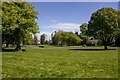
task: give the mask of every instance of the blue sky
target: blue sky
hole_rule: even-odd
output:
[[[36,9],[39,13],[38,18],[36,21],[37,21],[38,25],[40,28],[40,34],[46,33],[44,34],[46,34],[46,38],[47,40],[50,39],[50,34],[55,31],[60,30],[69,31],[76,32],[74,31],[79,31],[79,26],[83,23],[88,23],[88,22],[90,19],[91,14],[97,10],[103,7],[111,7],[115,9],[118,9],[118,3],[116,2],[30,2],[31,4],[35,6],[35,11]]]
[[[118,2],[120,0],[27,0],[25,1],[32,2]]]

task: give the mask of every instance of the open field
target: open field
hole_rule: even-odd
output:
[[[25,52],[19,51],[21,52],[4,52],[2,53],[3,59],[3,63],[2,67],[3,70],[2,74],[3,78],[9,77],[16,78],[96,78],[117,78],[118,76],[118,50],[104,50],[100,49],[103,47],[97,47],[94,49],[95,47],[59,47],[49,46],[45,46],[45,48],[39,48],[38,46],[34,47],[30,46],[32,47],[26,47],[26,51]]]

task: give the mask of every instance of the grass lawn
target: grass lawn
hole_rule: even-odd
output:
[[[4,78],[8,77],[15,78],[96,78],[118,78],[118,50],[94,50],[95,47],[61,47],[45,46],[45,48],[34,47],[30,46],[32,47],[27,47],[25,52],[19,51],[21,52],[3,52],[2,55],[3,61],[2,70],[3,68],[2,77]],[[100,48],[102,47],[96,47],[96,49]],[[87,49],[90,48],[91,48],[91,50]],[[87,50],[84,50],[85,49]]]

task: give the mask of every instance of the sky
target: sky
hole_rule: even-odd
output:
[[[103,8],[104,7],[111,7],[115,9],[118,9],[118,3],[116,2],[30,2],[31,4],[35,6],[35,10],[38,11],[39,15],[38,14],[38,19],[35,21],[37,22],[40,29],[40,34],[37,34],[38,38],[40,35],[41,34],[46,34],[46,39],[48,40],[52,38],[50,37],[52,32],[60,30],[66,31],[70,31],[74,32],[76,31],[80,32],[79,26],[83,23],[88,23],[88,21],[89,21],[92,14],[93,13],[99,9]]]
[[[120,0],[26,0],[29,2],[118,2]]]

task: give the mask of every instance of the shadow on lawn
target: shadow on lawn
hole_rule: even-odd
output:
[[[15,49],[6,49],[2,48],[2,52],[15,52]]]
[[[77,50],[86,51],[105,51],[105,49],[68,49],[70,50],[74,50],[79,51]],[[109,50],[117,50],[115,49],[106,49]]]
[[[6,49],[2,48],[2,52],[16,52],[16,50],[14,49]],[[27,50],[23,49],[19,50],[22,51],[23,51],[23,52]]]

